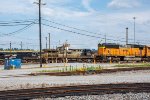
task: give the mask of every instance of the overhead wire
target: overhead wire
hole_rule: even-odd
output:
[[[54,26],[42,23],[42,25],[50,27],[56,29],[69,32],[72,33],[73,33],[86,36],[91,37],[98,38],[102,38],[97,36],[91,35],[90,35],[82,33],[77,32],[70,30],[66,30],[68,29],[61,28]]]
[[[81,29],[67,25],[55,22],[50,20],[45,19],[41,19],[55,24],[66,27],[77,30],[89,33],[91,33],[99,35],[103,35],[103,34],[92,32],[82,29]]]
[[[28,26],[29,25],[30,26],[30,24],[20,24],[20,23],[33,22],[33,21],[12,21],[12,22],[3,22],[3,23],[0,23],[0,26],[18,26],[18,25],[27,25]],[[61,23],[53,22],[53,21],[49,21],[50,20],[42,19],[46,21],[48,21],[58,25],[60,25],[65,27],[72,28],[72,29],[75,29],[80,31],[87,32],[87,33],[94,33],[94,34],[102,35],[98,33],[91,32],[86,30],[80,29],[79,28],[74,28],[75,27],[67,26],[68,25],[60,24]],[[89,37],[101,38],[101,39],[106,39],[98,36],[88,35],[87,34],[83,34],[83,33],[75,32],[70,30],[62,29],[62,28],[59,28],[54,26],[50,26],[54,28],[56,28],[61,30],[68,31],[68,32],[72,32],[72,33],[80,34],[80,35],[89,36]],[[10,23],[19,23],[19,24],[16,24],[16,25],[10,25]],[[107,38],[107,40],[119,41],[114,39],[109,39]],[[15,33],[21,30],[16,31]],[[121,38],[121,39],[125,39],[125,38]],[[38,24],[38,23],[35,23],[35,24]],[[46,24],[44,24],[45,26]],[[123,41],[124,43],[125,41]],[[4,25],[1,24],[4,24]],[[14,33],[14,32],[11,32]],[[37,19],[36,19],[37,20]],[[9,25],[8,24],[9,24]],[[48,26],[49,26],[49,25]],[[26,27],[25,28],[26,28]],[[23,28],[24,29],[24,28]],[[21,29],[22,30],[22,29]],[[9,33],[10,34],[10,33]],[[6,34],[5,35],[6,35]],[[120,41],[120,40],[119,40]]]
[[[45,19],[41,19],[47,21],[47,22],[51,22],[51,23],[55,24],[69,28],[73,29],[84,32],[88,33],[92,34],[90,33],[100,35],[106,36],[105,35],[99,33],[87,31],[87,30],[77,28],[70,26],[66,25],[53,21]],[[127,42],[125,40],[127,39],[125,38],[118,38],[121,40],[118,40],[121,42]],[[109,39],[107,38],[107,40],[118,41],[114,39]],[[107,35],[107,37],[110,37],[108,38],[112,37],[111,38],[114,36]],[[99,39],[99,36],[91,36],[94,37],[98,37]],[[130,39],[127,40],[134,40],[130,38]],[[106,39],[101,37],[100,37],[102,39]],[[140,41],[144,41],[146,40],[142,40]],[[115,36],[114,38],[116,38]]]
[[[36,21],[38,19],[33,19],[35,20],[21,20],[7,21],[0,21],[0,26],[14,26],[25,25],[29,25],[31,23]]]
[[[46,19],[41,19],[51,23],[62,26],[73,29],[84,32],[88,33],[93,34],[104,36],[106,36],[104,34],[96,33],[97,32],[92,32],[87,30],[74,27],[67,25],[63,24],[53,21]],[[116,37],[111,35],[110,35],[106,35],[110,37]]]
[[[26,25],[31,25],[29,24],[10,24],[8,25],[0,25],[1,26],[15,26]]]
[[[0,24],[5,24],[16,23],[20,23],[33,22],[37,20],[38,19],[29,19],[27,20],[18,20],[6,21],[0,21]]]
[[[101,35],[105,36],[105,35],[98,33],[89,31],[82,29],[77,28],[70,26],[59,23],[49,20],[45,19],[41,19],[55,24],[62,26],[73,29],[84,32],[92,34],[100,35],[103,36]],[[119,40],[111,39],[107,39],[110,40],[117,41]],[[108,36],[107,34],[107,37],[111,37],[112,38],[114,36]],[[106,39],[101,37],[100,37],[101,39]],[[124,39],[126,38],[122,38],[120,39]],[[99,39],[99,36],[97,36],[98,37]],[[123,42],[125,42],[124,40]],[[116,37],[115,36],[115,38],[116,38]]]
[[[13,32],[8,33],[0,34],[0,36],[5,36],[12,35],[12,34],[20,32],[25,30],[32,26],[35,22],[33,22],[20,29]]]
[[[64,31],[65,31],[76,34],[90,37],[95,38],[105,39],[104,37],[96,36],[95,37],[96,34],[99,35],[103,36],[101,35],[105,36],[103,34],[92,32],[85,30],[81,29],[66,25],[62,24],[52,21],[45,19],[41,19],[58,25],[62,25],[61,26],[73,29],[84,32],[89,33],[95,34],[95,35],[91,35],[79,32],[77,32],[70,30],[62,28],[61,28],[47,24],[42,23],[42,25],[57,29]],[[34,19],[34,21],[32,20],[27,20],[13,21],[10,22],[6,21],[0,21],[0,26],[13,26],[26,25],[26,26],[16,31],[9,33],[4,34],[0,34],[0,36],[11,35],[18,32],[22,31],[30,27],[34,24],[39,24],[37,23],[36,22],[37,19]],[[125,38],[120,38],[119,40],[107,38],[108,41],[127,42],[122,40],[125,40]],[[111,37],[109,36],[107,35],[107,37]],[[132,40],[134,39],[130,39],[128,40]],[[143,41],[145,41],[144,39]]]
[[[94,38],[105,39],[105,38],[97,36],[85,34],[83,33],[77,32],[70,30],[69,30],[62,28],[50,25],[46,24],[41,23],[43,24],[42,25],[50,27],[56,29],[68,32],[76,34],[85,36]],[[117,41],[119,40],[112,39],[106,39],[108,40]],[[126,41],[121,41],[124,42]]]

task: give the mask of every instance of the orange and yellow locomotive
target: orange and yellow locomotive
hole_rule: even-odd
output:
[[[123,45],[125,46],[113,43],[104,43],[102,44],[98,44],[98,56],[100,60],[105,60],[120,61],[149,61],[150,59],[150,47],[149,47],[145,45],[132,45],[134,44]]]

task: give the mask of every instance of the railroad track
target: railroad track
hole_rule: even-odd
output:
[[[104,84],[90,85],[86,85],[70,86],[52,87],[47,88],[43,88],[27,89],[16,90],[0,91],[0,100],[22,100],[20,99],[26,100],[30,99],[39,98],[46,97],[44,98],[50,97],[54,98],[58,97],[71,96],[90,95],[110,94],[115,93],[123,93],[134,92],[138,93],[143,92],[149,92],[150,94],[150,83],[123,83],[121,84]]]

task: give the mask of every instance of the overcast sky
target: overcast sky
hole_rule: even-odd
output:
[[[133,17],[136,17],[135,23],[136,29],[135,28],[136,38],[136,42],[143,44],[150,44],[150,39],[149,41],[150,33],[150,9],[149,4],[150,6],[150,0],[42,0],[42,2],[47,4],[42,6],[42,37],[43,48],[45,48],[45,37],[47,37],[49,32],[51,35],[51,47],[53,48],[59,46],[67,40],[71,45],[71,48],[88,48],[93,49],[91,48],[97,49],[97,44],[104,41],[105,34],[107,39],[107,42],[125,44],[125,28],[128,27],[129,29],[129,42],[133,44],[134,34],[134,22]],[[26,26],[27,25],[11,26],[0,26],[0,48],[8,48],[10,40],[13,43],[12,46],[14,49],[15,47],[20,48],[20,42],[23,41],[23,48],[39,49],[39,40],[38,25],[34,24],[27,28],[23,31],[18,32],[14,32],[18,30]],[[38,6],[34,2],[38,2],[38,0],[1,0],[0,7],[0,19],[1,23],[4,21],[12,21],[17,20],[30,21],[38,19]],[[64,26],[53,23],[52,22],[63,24]],[[69,27],[72,27],[82,29],[78,30]],[[71,32],[63,31],[65,30],[73,31]],[[12,32],[14,34],[8,34]],[[65,26],[70,26],[66,28]],[[60,30],[60,28],[63,29],[64,30]],[[81,30],[85,30],[86,31],[81,31]]]

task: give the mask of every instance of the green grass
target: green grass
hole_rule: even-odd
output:
[[[99,67],[90,66],[92,67],[89,67],[85,70],[87,71],[91,71],[98,70],[102,70],[102,67],[98,66]]]
[[[67,67],[57,70],[45,70],[37,71],[41,73],[46,73],[59,72],[72,72],[85,71],[91,71],[102,70],[102,67],[100,66],[92,66],[88,67],[90,66],[86,66],[80,67],[80,68],[76,66],[76,67],[71,66],[67,66]]]
[[[37,71],[42,73],[55,72],[59,72],[59,70],[40,70],[42,71]]]
[[[113,66],[114,67],[150,67],[150,63],[146,63],[142,64],[121,64]]]

